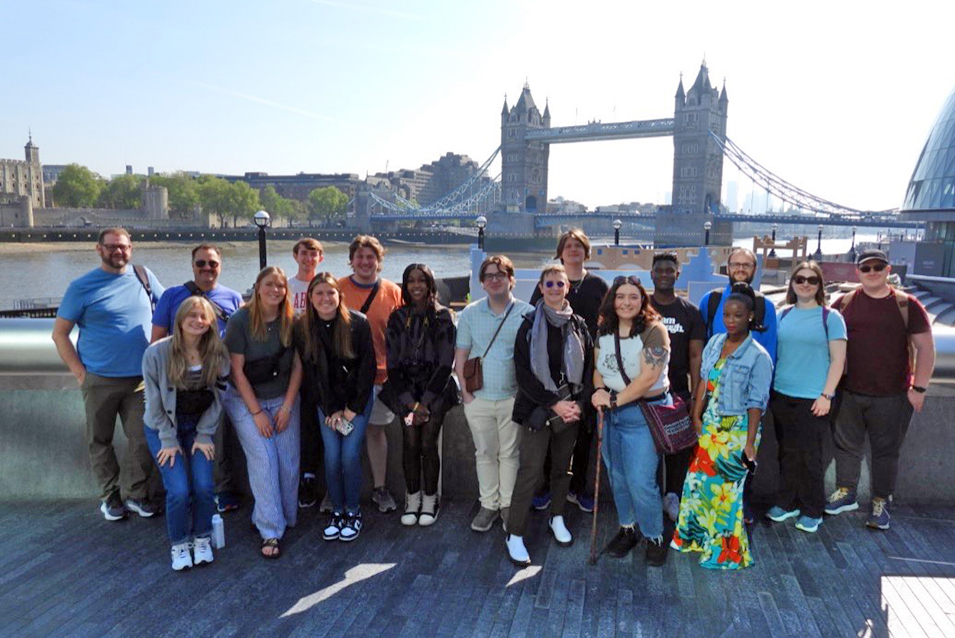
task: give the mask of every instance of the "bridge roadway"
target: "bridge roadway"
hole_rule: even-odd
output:
[[[627,139],[653,137],[672,136],[674,132],[674,118],[669,118],[660,119],[611,123],[591,122],[584,125],[562,126],[527,130],[524,135],[525,141],[549,143],[564,143],[613,139]]]

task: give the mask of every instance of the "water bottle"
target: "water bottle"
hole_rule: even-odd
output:
[[[215,549],[221,549],[225,547],[224,521],[219,513],[213,515],[212,520],[212,543]]]

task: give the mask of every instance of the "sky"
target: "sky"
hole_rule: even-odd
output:
[[[512,106],[527,81],[538,106],[550,105],[553,126],[673,117],[673,99],[681,72],[688,89],[705,58],[713,83],[725,82],[729,98],[728,136],[751,156],[784,179],[816,195],[853,208],[878,210],[900,206],[920,151],[944,101],[955,86],[955,54],[950,46],[955,2],[732,2],[645,3],[632,1],[434,0],[137,0],[0,0],[4,26],[3,100],[0,104],[0,158],[21,158],[29,129],[44,164],[80,163],[105,176],[122,173],[128,163],[138,172],[188,170],[223,174],[368,173],[420,166],[452,151],[482,162],[500,145],[500,115],[505,93]],[[671,188],[673,149],[671,137],[552,145],[548,193],[594,206],[632,201],[662,203]],[[723,182],[739,181],[740,202],[753,185],[726,161]]]

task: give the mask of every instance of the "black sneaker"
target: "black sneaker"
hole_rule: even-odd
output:
[[[305,476],[300,480],[298,495],[298,504],[299,508],[311,508],[317,503],[316,482],[314,477],[309,476]]]
[[[337,540],[341,537],[341,532],[345,525],[345,518],[340,512],[333,512],[330,516],[327,524],[323,531],[323,540],[330,541]]]
[[[147,499],[138,500],[134,499],[127,499],[125,503],[126,509],[135,513],[144,518],[150,518],[158,513],[158,509]]]
[[[101,503],[100,510],[107,521],[118,521],[127,518],[127,511],[122,502],[121,498],[117,492],[113,492],[106,500]]]
[[[344,525],[341,529],[339,537],[340,541],[349,542],[355,540],[360,534],[362,527],[362,516],[360,512],[352,514],[347,514],[346,516]]]
[[[636,533],[634,528],[621,527],[617,534],[605,547],[604,552],[612,557],[619,558],[625,557],[637,544]]]
[[[221,492],[215,495],[214,499],[218,513],[225,513],[237,510],[240,507],[241,503],[240,499],[234,494],[230,492]]]
[[[667,554],[668,545],[664,543],[662,536],[656,539],[646,539],[646,563],[650,566],[662,566],[665,562]]]

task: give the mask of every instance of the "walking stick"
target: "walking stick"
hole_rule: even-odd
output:
[[[594,505],[592,523],[589,564],[594,565],[597,559],[596,549],[599,506],[599,497],[601,466],[602,433],[603,427],[603,409],[598,407],[597,430],[597,442],[596,465],[594,495]]]

